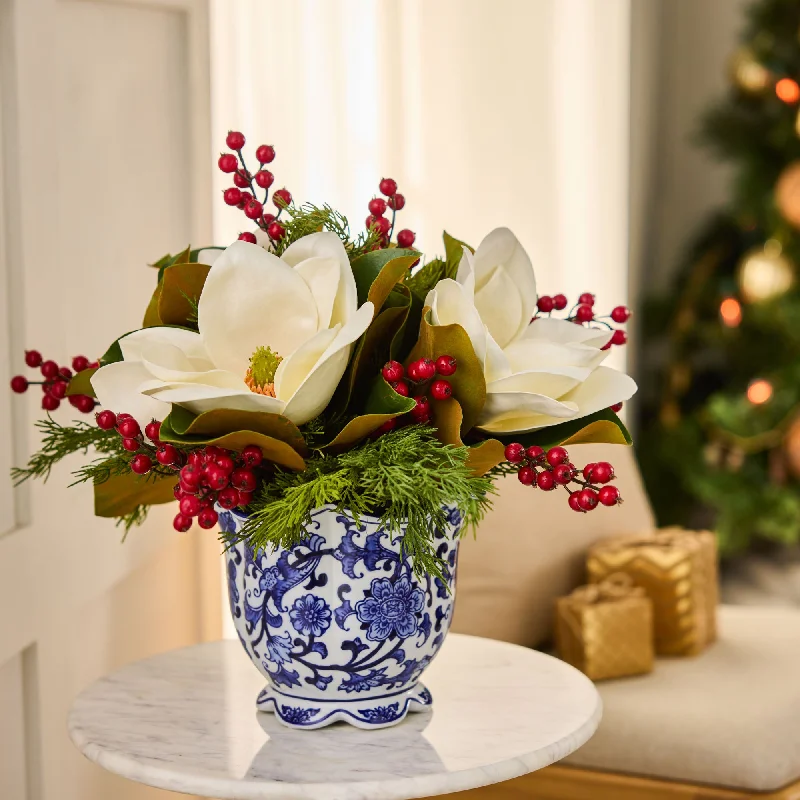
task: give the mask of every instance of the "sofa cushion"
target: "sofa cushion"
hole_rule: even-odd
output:
[[[653,516],[641,483],[632,448],[616,445],[579,445],[568,448],[573,461],[579,465],[604,459],[614,464],[624,504],[611,508],[600,507],[588,514],[578,514],[569,508],[565,491],[544,492],[521,485],[514,475],[501,480],[493,509],[481,524],[476,538],[468,534],[460,545],[453,630],[533,647],[540,645],[552,637],[555,598],[568,593],[585,580],[585,558],[588,547],[597,540],[620,534],[650,532],[654,527]]]
[[[724,606],[720,608],[720,640],[698,657],[659,659],[652,674],[597,684],[605,708],[600,728],[592,739],[563,763],[574,766],[755,791],[772,791],[800,779],[800,611],[782,608]]]

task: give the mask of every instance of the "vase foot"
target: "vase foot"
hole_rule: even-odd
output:
[[[393,726],[402,721],[408,713],[427,710],[432,706],[432,696],[425,686],[419,682],[409,689],[376,697],[321,700],[313,698],[299,698],[284,693],[269,685],[259,693],[256,703],[258,710],[274,713],[280,722],[289,727],[299,729],[316,729],[338,722],[345,722],[362,729],[375,729]]]

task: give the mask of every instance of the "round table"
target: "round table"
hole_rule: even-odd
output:
[[[401,800],[449,793],[501,782],[544,767],[567,756],[591,738],[601,718],[601,701],[592,683],[577,670],[550,656],[515,645],[451,633],[423,678],[434,697],[433,710],[412,714],[395,727],[366,732],[341,723],[315,731],[287,729],[270,714],[255,711],[255,699],[264,682],[237,641],[213,642],[166,653],[128,666],[94,683],[77,698],[68,720],[72,742],[91,760],[110,771],[140,783],[201,796],[235,800],[270,798],[314,800]]]

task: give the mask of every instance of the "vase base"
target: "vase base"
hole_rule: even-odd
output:
[[[256,703],[258,710],[274,713],[281,723],[292,728],[309,730],[324,727],[337,722],[345,722],[362,729],[378,729],[396,725],[406,717],[407,713],[428,710],[432,704],[431,694],[423,684],[418,682],[408,689],[375,697],[365,697],[362,701],[356,698],[323,700],[312,698],[298,698],[284,693],[269,685],[259,693]]]

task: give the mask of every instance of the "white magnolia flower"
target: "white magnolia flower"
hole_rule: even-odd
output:
[[[368,302],[358,308],[356,285],[345,249],[335,233],[321,232],[304,237],[291,245],[280,258],[259,246],[241,241],[235,242],[216,258],[209,272],[198,305],[198,334],[181,328],[157,327],[140,330],[119,340],[124,360],[102,367],[91,380],[100,403],[117,412],[131,413],[142,425],[152,418],[163,419],[173,403],[195,413],[221,408],[282,414],[299,425],[315,417],[327,406],[347,366],[353,342],[365,332],[373,317],[373,304]]]
[[[439,325],[458,324],[465,328],[484,370],[487,387],[487,400],[478,423],[479,428],[496,433],[524,432],[584,417],[631,397],[637,388],[634,381],[623,373],[600,365],[609,352],[601,349],[611,338],[612,332],[584,327],[565,320],[542,318],[529,323],[536,311],[536,282],[530,259],[515,236],[505,227],[490,232],[473,255],[465,247],[456,280],[444,279],[427,295],[426,304],[432,308],[432,322]]]

